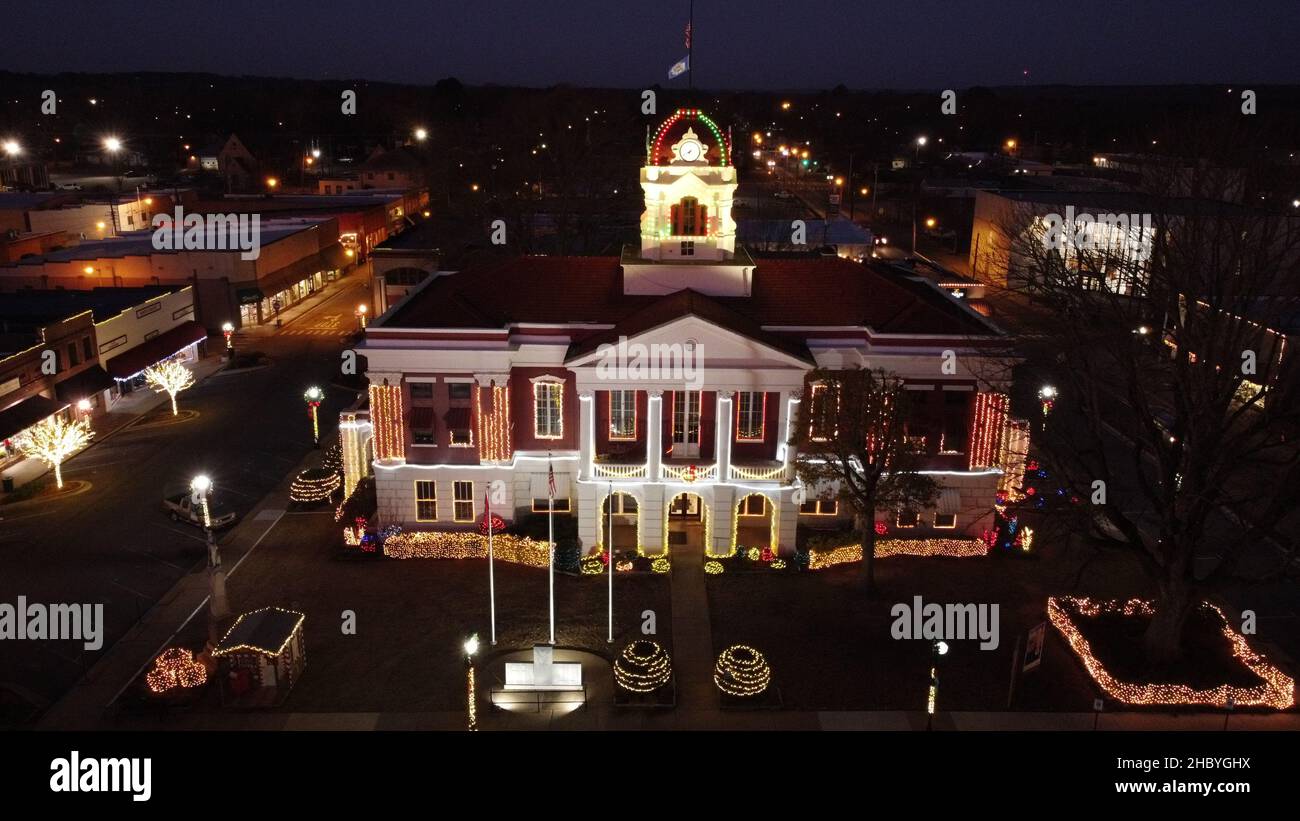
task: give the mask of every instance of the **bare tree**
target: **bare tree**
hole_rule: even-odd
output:
[[[1242,561],[1250,547],[1272,534],[1281,518],[1300,500],[1300,478],[1295,441],[1300,410],[1284,350],[1283,317],[1295,307],[1300,271],[1300,225],[1286,214],[1237,205],[1224,197],[1257,190],[1254,171],[1222,155],[1211,163],[1201,151],[1192,158],[1165,156],[1146,166],[1142,192],[1093,199],[1081,194],[1072,218],[1021,203],[1008,210],[997,226],[1007,244],[1008,280],[1032,299],[1025,310],[1044,319],[1021,343],[1036,376],[1056,390],[1051,415],[1035,442],[1043,459],[1093,509],[1093,516],[1114,546],[1134,554],[1156,590],[1155,612],[1144,639],[1149,666],[1159,670],[1181,657],[1186,620],[1203,598],[1228,584],[1260,579],[1243,572]],[[1097,213],[1126,204],[1126,220]]]
[[[801,482],[811,489],[837,487],[837,495],[852,507],[862,547],[862,578],[868,590],[874,590],[875,513],[879,510],[917,509],[930,505],[938,494],[938,485],[930,476],[918,473],[923,455],[905,434],[909,402],[901,377],[881,369],[854,368],[835,370],[817,368],[805,376],[805,400],[790,443],[799,449],[795,468]]]

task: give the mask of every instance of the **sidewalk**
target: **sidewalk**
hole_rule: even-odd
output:
[[[324,285],[313,293],[291,306],[282,309],[278,315],[273,315],[262,325],[250,325],[239,328],[235,333],[236,349],[240,338],[264,337],[273,335],[283,328],[300,319],[340,293],[342,289],[358,281],[352,276],[360,271],[360,265],[354,265],[337,279]],[[280,326],[275,325],[277,317],[280,321]]]
[[[93,436],[87,446],[64,461],[64,467],[68,466],[75,458],[165,403],[171,402],[169,398],[148,388],[142,388],[124,396],[113,403],[110,411],[92,418]],[[28,458],[5,470],[1,475],[5,478],[13,478],[15,490],[51,472],[49,467],[39,460]],[[207,355],[191,368],[197,384],[223,369],[225,365],[223,356],[219,353]]]

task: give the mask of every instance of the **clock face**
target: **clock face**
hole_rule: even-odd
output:
[[[683,141],[679,147],[678,155],[683,161],[692,162],[699,160],[703,153],[703,148],[699,142],[693,140]]]

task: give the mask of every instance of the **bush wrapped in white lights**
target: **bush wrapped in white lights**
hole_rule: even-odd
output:
[[[290,492],[291,501],[303,504],[311,504],[329,501],[341,486],[341,478],[338,473],[322,468],[310,468],[299,473],[292,482]]]
[[[655,641],[644,639],[635,641],[627,646],[613,665],[615,681],[620,688],[632,693],[651,693],[667,685],[671,679],[672,671],[671,661],[667,652]]]
[[[766,691],[771,681],[771,669],[763,654],[759,651],[746,645],[733,645],[722,652],[716,662],[714,673],[715,683],[721,692],[727,695],[742,698],[758,697]]]

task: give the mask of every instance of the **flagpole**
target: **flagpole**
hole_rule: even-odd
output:
[[[490,607],[490,640],[492,645],[496,645],[495,626],[495,603],[494,580],[494,569],[493,530],[490,507],[487,494],[485,492],[485,511],[488,523],[488,547],[489,569]]]
[[[554,568],[555,552],[555,545],[553,528],[554,498],[554,476],[548,453],[548,531],[549,553],[548,578],[549,596],[549,629],[550,633],[549,642],[552,646],[555,642]]]
[[[688,21],[689,40],[687,44],[688,52],[688,92],[693,92],[693,73],[694,69],[693,50],[693,44],[695,33],[693,27],[693,13],[694,1],[690,0],[690,7]]]
[[[608,591],[608,643],[613,643],[613,600],[614,557],[613,548],[613,522],[612,507],[613,487],[611,482],[609,486],[610,513],[609,517],[609,568]]]

